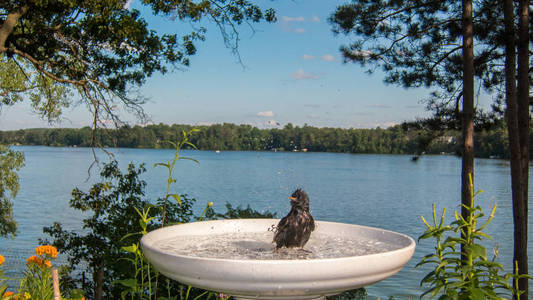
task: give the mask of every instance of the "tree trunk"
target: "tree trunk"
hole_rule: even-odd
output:
[[[517,95],[517,112],[520,152],[521,182],[521,197],[519,202],[513,203],[514,227],[515,234],[514,255],[514,260],[518,265],[518,274],[528,274],[527,236],[528,214],[528,191],[529,169],[529,27],[529,1],[520,0],[518,12],[518,72]],[[524,278],[519,280],[518,285],[518,289],[525,292],[519,299],[528,299],[528,280]]]
[[[97,267],[95,274],[94,274],[96,278],[94,278],[95,285],[94,298],[96,300],[100,300],[102,299],[103,289],[104,266],[102,261]]]
[[[463,60],[463,98],[462,121],[463,149],[462,157],[461,188],[461,214],[466,219],[468,212],[464,206],[470,207],[471,203],[471,196],[472,192],[470,184],[470,176],[474,181],[474,125],[473,121],[474,117],[474,76],[473,33],[472,6],[472,0],[463,0],[462,3],[463,14],[462,18],[463,26],[463,46],[462,50]],[[467,250],[461,249],[464,256]]]
[[[504,0],[504,17],[506,42],[505,52],[506,56],[505,63],[506,101],[506,118],[509,137],[509,143],[511,158],[511,178],[514,228],[514,257],[513,262],[519,258],[520,254],[519,251],[522,247],[522,237],[523,233],[520,226],[523,216],[523,199],[524,195],[522,189],[522,174],[520,136],[518,118],[517,91],[516,78],[516,33],[514,19],[514,13],[513,0]],[[515,264],[513,263],[513,269],[515,269]]]

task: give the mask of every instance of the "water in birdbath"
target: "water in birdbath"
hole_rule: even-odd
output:
[[[375,239],[364,237],[344,237],[322,234],[316,232],[312,234],[310,239],[303,250],[296,248],[282,248],[274,252],[276,245],[272,243],[273,233],[267,231],[263,232],[243,232],[220,234],[181,236],[160,240],[153,246],[166,253],[186,256],[208,258],[252,260],[280,260],[303,259],[314,259],[337,258],[375,254],[400,249],[403,245],[393,244]]]

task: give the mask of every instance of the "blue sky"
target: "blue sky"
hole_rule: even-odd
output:
[[[422,89],[407,90],[397,86],[383,84],[381,72],[369,75],[357,64],[343,64],[338,48],[350,39],[332,34],[327,18],[342,1],[326,0],[295,0],[291,1],[257,1],[263,7],[273,7],[277,10],[278,22],[274,24],[255,24],[253,31],[246,25],[240,27],[240,56],[244,65],[239,64],[237,57],[226,48],[217,27],[208,24],[207,40],[198,45],[198,53],[193,57],[189,68],[162,75],[158,74],[149,79],[141,89],[142,94],[151,99],[144,107],[153,123],[174,123],[200,125],[226,122],[252,125],[267,129],[278,122],[282,126],[290,122],[296,125],[307,124],[320,127],[371,128],[379,126],[385,127],[426,115],[423,105],[419,101],[428,95],[428,90]],[[12,107],[3,107],[0,117],[0,130],[50,126],[32,112],[27,103]],[[63,121],[52,127],[78,127],[90,125],[91,119],[84,107],[74,107],[65,112]],[[146,16],[151,27],[161,32],[184,32],[191,26],[187,22]],[[134,0],[130,6],[140,9],[140,1]],[[132,124],[136,124],[136,120],[128,116],[123,117]]]

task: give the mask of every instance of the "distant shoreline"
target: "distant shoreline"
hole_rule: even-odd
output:
[[[80,128],[40,128],[9,131],[0,131],[0,144],[15,145],[63,147],[92,147],[148,149],[169,149],[173,146],[165,141],[180,141],[183,132],[195,128],[201,129],[192,135],[190,140],[199,150],[216,151],[274,151],[297,152],[324,152],[366,154],[406,154],[416,156],[427,154],[455,154],[460,152],[460,132],[445,132],[438,136],[434,136],[422,130],[405,130],[399,125],[384,129],[380,128],[368,129],[319,128],[305,125],[300,127],[287,124],[284,128],[262,129],[248,125],[238,125],[226,123],[206,126],[176,125],[163,124],[144,126],[124,127],[109,130],[99,129],[95,131],[88,127]],[[476,134],[476,158],[509,158],[509,153],[506,141],[506,132],[503,128]]]

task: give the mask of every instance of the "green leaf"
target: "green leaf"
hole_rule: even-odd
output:
[[[170,168],[169,164],[163,163],[156,163],[155,162],[154,167],[161,166],[163,166],[167,168]]]
[[[130,291],[128,290],[124,290],[126,291],[122,291],[121,294],[121,299],[124,300],[125,300],[128,293],[130,293]]]
[[[126,239],[131,236],[143,234],[140,232],[136,232],[134,233],[129,233],[125,235],[121,238],[121,242],[122,241]]]
[[[122,257],[118,259],[120,260],[129,262],[133,265],[137,264],[136,263],[136,260],[131,258],[128,258]]]
[[[478,244],[474,244],[467,247],[468,251],[472,253],[474,259],[478,257],[482,257],[482,258],[486,259],[486,249],[482,246]]]
[[[475,300],[485,300],[486,298],[485,294],[481,289],[477,288],[473,288],[471,291],[470,299]]]
[[[118,283],[124,286],[128,287],[133,291],[137,291],[137,280],[133,278],[129,278],[131,279],[116,280],[115,283]]]
[[[186,157],[180,157],[180,159],[183,159],[192,161],[198,164],[199,164],[201,163],[197,160],[192,158]]]
[[[142,219],[139,219],[139,223],[141,227],[143,230],[146,229],[147,225],[147,223],[144,219],[140,218]]]
[[[175,149],[178,148],[177,144],[171,141],[165,141],[168,143],[172,145]]]
[[[70,292],[70,298],[69,296],[68,300],[80,300],[84,298],[84,291],[80,289],[75,289]]]
[[[475,234],[476,234],[490,240],[492,240],[492,237],[489,235],[483,232],[478,230],[478,231],[475,232]]]
[[[180,195],[176,194],[169,194],[169,197],[172,197],[180,206],[181,204],[181,199]]]
[[[184,143],[192,147],[197,150],[199,149],[193,144],[189,142],[186,142]]]
[[[130,245],[132,246],[125,246],[121,248],[123,250],[130,253],[136,253],[138,248],[139,247],[135,244]]]

